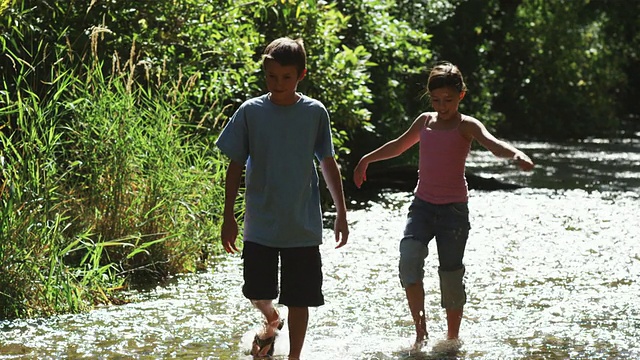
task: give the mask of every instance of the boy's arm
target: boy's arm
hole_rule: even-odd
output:
[[[244,165],[232,160],[229,164],[227,169],[225,181],[225,197],[223,217],[223,222],[221,232],[221,241],[224,248],[227,253],[233,253],[239,251],[236,245],[236,241],[238,233],[238,228],[237,221],[235,217],[235,203],[239,189]]]
[[[346,203],[344,195],[341,174],[334,156],[328,156],[320,161],[321,170],[324,178],[333,200],[336,209],[337,215],[334,227],[335,240],[337,244],[336,248],[339,248],[343,246],[347,243],[349,232],[346,217]]]
[[[396,157],[403,153],[418,142],[420,138],[420,131],[429,116],[428,114],[424,113],[417,117],[414,121],[410,128],[397,138],[386,143],[375,150],[363,156],[358,163],[354,171],[353,179],[356,186],[359,188],[366,179],[366,171],[369,163]]]
[[[534,164],[530,158],[526,154],[507,142],[498,139],[490,133],[482,123],[476,119],[470,118],[472,119],[468,119],[468,127],[470,134],[474,138],[484,147],[498,157],[506,158],[510,158],[514,160],[522,170],[528,171],[534,168]]]

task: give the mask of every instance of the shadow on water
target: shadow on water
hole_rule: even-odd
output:
[[[514,143],[517,147],[526,152],[537,165],[533,172],[521,172],[511,166],[505,166],[505,161],[496,158],[487,151],[474,151],[470,156],[467,167],[468,170],[481,177],[493,177],[499,180],[518,184],[532,188],[563,189],[576,189],[604,191],[625,191],[640,192],[640,138],[609,140],[594,139],[571,143]]]
[[[524,172],[517,168],[511,161],[498,158],[484,149],[472,151],[467,161],[466,174],[469,190],[513,190],[521,188],[572,189],[581,189],[589,191],[625,191],[640,192],[640,137],[614,140],[588,140],[572,143],[541,143],[531,142],[514,144],[529,155],[537,165],[532,172]],[[385,198],[379,194],[392,191],[410,192],[415,189],[417,178],[417,165],[389,166],[380,163],[368,171],[368,180],[357,190],[349,180],[345,184],[345,191],[353,208],[364,208],[370,203],[385,203]]]
[[[446,333],[446,318],[439,306],[439,285],[435,244],[431,244],[425,268],[425,306],[431,338],[420,353],[408,353],[415,330],[397,277],[398,243],[412,196],[411,190],[374,191],[375,198],[350,197],[350,244],[335,250],[331,228],[324,229],[325,244],[320,247],[323,258],[325,306],[311,309],[303,360],[498,359],[640,359],[640,252],[637,223],[640,211],[639,142],[630,140],[617,142],[586,142],[571,144],[522,143],[516,145],[531,155],[539,166],[531,173],[518,172],[513,165],[482,151],[474,151],[469,158],[468,172],[505,184],[516,184],[517,188],[486,190],[472,189],[469,203],[472,228],[465,256],[467,301],[461,332],[463,344],[457,353],[444,355],[433,349]],[[113,359],[247,359],[247,345],[261,319],[242,294],[242,263],[238,254],[214,257],[212,267],[204,273],[178,275],[165,285],[130,293],[132,304],[100,307],[88,313],[63,315],[45,319],[0,322],[0,359],[75,359],[86,358]],[[276,346],[276,359],[285,359],[287,324]],[[334,215],[327,213],[327,226]]]

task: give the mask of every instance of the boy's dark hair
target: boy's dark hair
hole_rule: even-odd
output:
[[[467,88],[461,72],[458,67],[449,62],[441,62],[432,68],[427,83],[427,93],[439,88],[447,87],[451,87],[455,89],[459,92],[466,92]]]
[[[299,76],[306,69],[306,52],[304,48],[303,40],[299,38],[294,40],[288,37],[281,37],[271,42],[265,49],[262,56],[263,64],[268,60],[273,60],[283,66],[295,65]]]

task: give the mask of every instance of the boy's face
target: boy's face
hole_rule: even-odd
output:
[[[296,91],[298,82],[303,79],[306,73],[306,70],[298,76],[296,65],[290,65],[284,66],[273,60],[267,60],[264,65],[265,69],[267,90],[271,93],[270,100],[277,105],[289,105],[295,103],[297,99]]]

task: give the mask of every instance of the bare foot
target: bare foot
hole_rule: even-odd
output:
[[[414,343],[412,347],[411,346],[411,351],[414,352],[420,351],[425,344],[428,337],[428,333],[426,329],[426,321],[425,317],[424,312],[420,312],[420,314],[416,322],[416,338]]]
[[[459,351],[462,346],[462,342],[458,339],[448,339],[440,341],[434,345],[432,350],[436,353],[443,354],[448,354],[453,355],[459,352]]]
[[[424,339],[422,340],[416,340],[414,344],[411,346],[409,350],[409,354],[421,351],[424,346],[426,345],[426,341]]]
[[[420,311],[418,319],[416,319],[416,343],[421,342],[427,339],[428,339],[428,333],[426,327],[426,318],[424,312]]]

